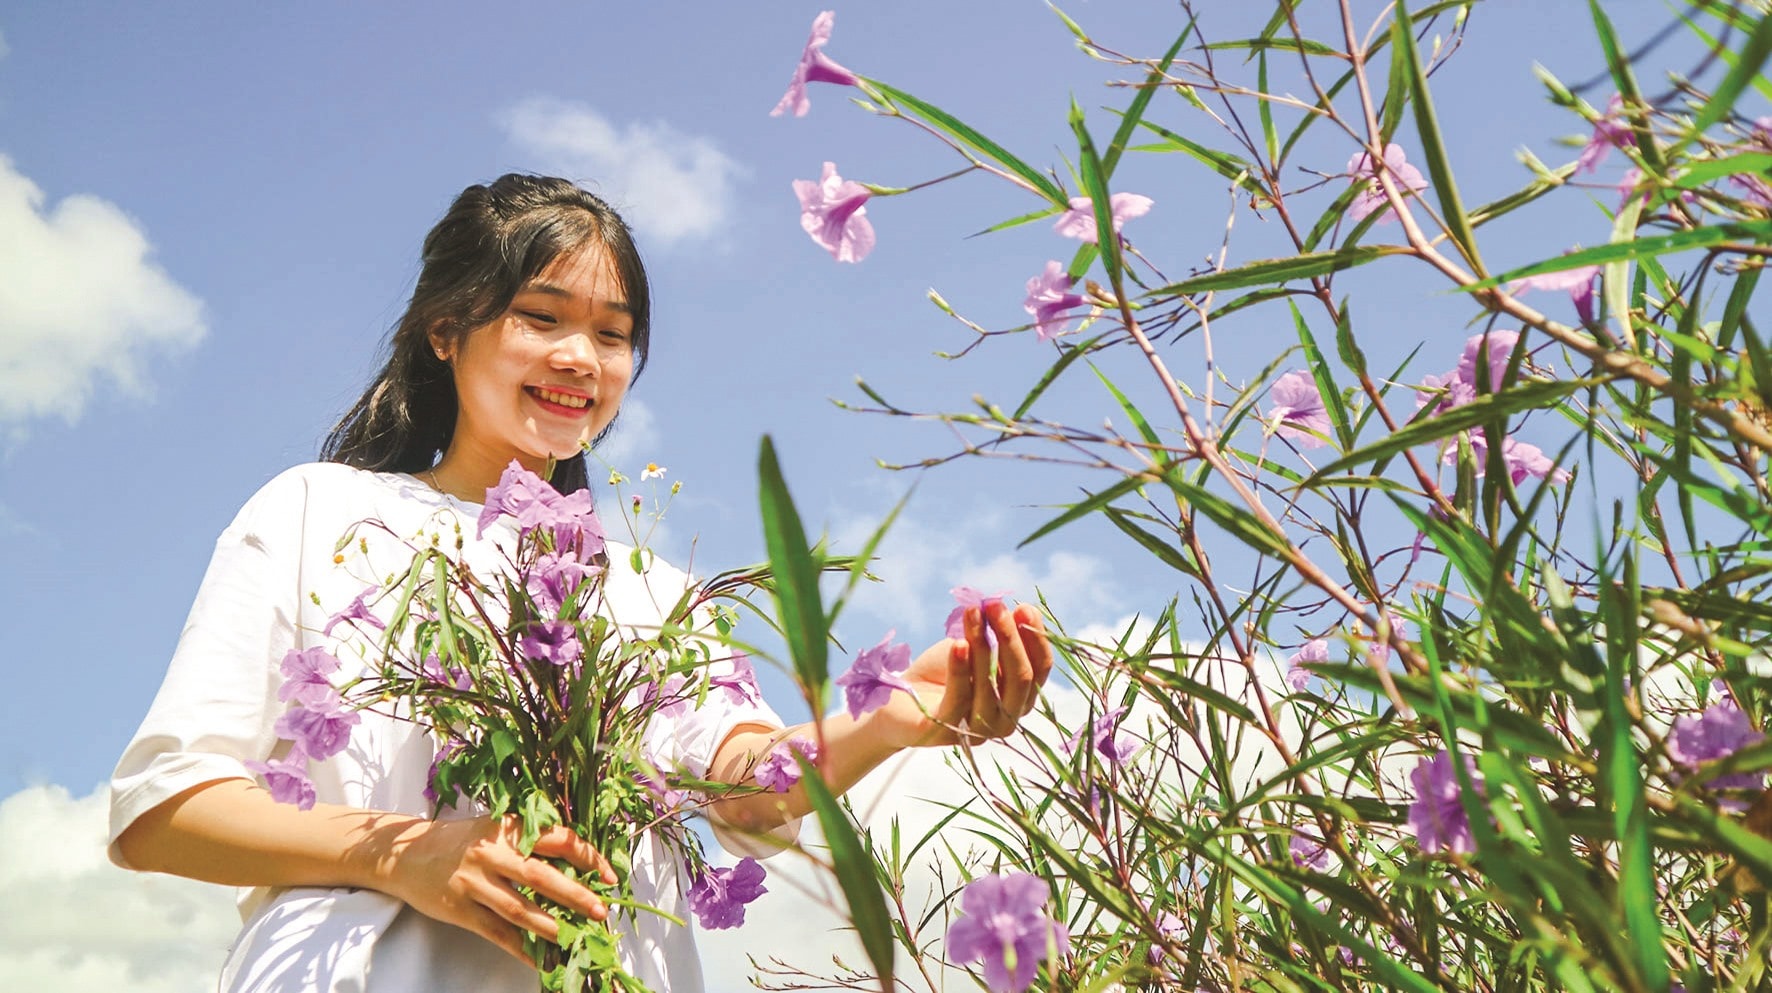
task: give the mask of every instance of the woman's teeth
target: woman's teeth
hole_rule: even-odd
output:
[[[589,405],[589,398],[554,392],[546,389],[536,388],[532,391],[540,398],[559,405],[575,408],[583,408]]]

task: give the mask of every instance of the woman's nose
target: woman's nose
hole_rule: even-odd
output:
[[[562,336],[557,342],[550,358],[556,368],[587,374],[595,374],[598,365],[595,345],[590,334],[581,332]]]

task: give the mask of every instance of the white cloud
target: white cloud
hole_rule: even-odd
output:
[[[734,182],[745,170],[708,138],[684,133],[662,121],[617,124],[584,104],[537,96],[518,104],[502,115],[501,122],[518,147],[537,158],[537,166],[606,192],[613,205],[654,243],[665,245],[712,236],[724,226],[730,210]]]
[[[901,514],[877,550],[877,560],[871,571],[883,581],[859,586],[854,601],[855,610],[904,631],[930,631],[944,619],[954,604],[947,591],[962,584],[990,593],[1009,591],[1022,600],[1033,602],[1038,590],[1068,626],[1104,621],[1123,609],[1111,566],[1102,558],[1063,550],[1046,553],[996,551],[1014,545],[1002,515],[986,509],[933,522],[916,515],[914,503]],[[884,514],[875,516],[842,514],[831,527],[833,547],[846,553],[861,550]]]
[[[590,462],[592,466],[609,465],[636,480],[646,461],[656,456],[661,439],[656,415],[642,400],[628,399],[623,401],[615,426],[606,440],[598,446]],[[592,470],[592,475],[595,482],[596,471]]]
[[[110,865],[106,853],[108,792],[102,787],[83,797],[73,797],[62,786],[31,786],[0,801],[0,929],[0,989],[22,993],[196,993],[213,990],[226,948],[239,927],[232,890],[164,875],[132,873]]]
[[[133,395],[145,393],[144,360],[152,351],[190,347],[205,334],[200,301],[150,260],[151,246],[144,232],[114,204],[90,195],[68,196],[46,212],[44,192],[0,155],[0,425],[18,426],[30,418],[52,415],[74,422],[101,381]]]

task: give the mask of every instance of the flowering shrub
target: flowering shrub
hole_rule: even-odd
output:
[[[1120,71],[1128,100],[1109,117],[1070,108],[1074,153],[1052,170],[1030,163],[936,105],[831,61],[833,15],[821,14],[783,106],[804,114],[809,81],[854,88],[864,109],[947,144],[971,181],[1008,182],[1030,202],[996,230],[1055,218],[1050,251],[1076,250],[1026,283],[1027,326],[993,329],[931,293],[938,308],[993,348],[1052,348],[1053,364],[1019,396],[966,413],[915,412],[866,388],[878,414],[941,417],[965,437],[964,455],[1093,465],[1101,476],[1028,541],[1060,529],[1093,527],[1175,571],[1176,595],[1111,645],[1056,638],[1087,714],[1046,709],[1044,726],[954,763],[978,798],[951,811],[942,843],[879,846],[832,808],[820,812],[870,969],[824,979],[789,963],[763,967],[772,988],[942,986],[942,968],[967,970],[989,990],[1695,990],[1764,988],[1772,942],[1772,802],[1766,792],[1772,526],[1772,360],[1757,286],[1772,250],[1772,118],[1738,108],[1771,93],[1772,16],[1763,3],[1684,2],[1684,25],[1717,57],[1651,94],[1599,3],[1590,10],[1615,93],[1600,108],[1543,70],[1547,98],[1568,112],[1581,150],[1560,166],[1524,154],[1524,183],[1474,207],[1448,154],[1428,77],[1459,50],[1474,1],[1435,4],[1321,8],[1282,2],[1257,38],[1210,38],[1212,8],[1183,6],[1179,35],[1161,52],[1124,55],[1060,13],[1085,54]],[[1117,168],[1135,155],[1219,180],[1241,237],[1255,225],[1289,245],[1278,257],[1231,263],[1230,226],[1190,253],[1215,260],[1178,278],[1136,242],[1162,214],[1147,195],[1115,188]],[[1460,292],[1477,330],[1427,328],[1417,356],[1366,335],[1342,284],[1356,268],[1429,293]],[[841,260],[896,237],[889,197],[913,191],[842,181],[827,164],[824,184],[798,183],[808,233]],[[1623,158],[1618,200],[1599,182],[1597,244],[1569,251],[1562,235],[1527,257],[1498,258],[1484,228],[1532,212]],[[788,639],[802,683],[821,693],[829,610],[802,583]],[[766,464],[764,514],[778,575],[811,568],[797,516]],[[1260,365],[1219,364],[1212,344],[1258,322],[1287,329],[1298,345]],[[1041,415],[1060,390],[1091,396],[1104,385],[1115,428],[1071,428]],[[902,851],[918,851],[936,892],[915,893]],[[1251,79],[1216,61],[1244,54]]]

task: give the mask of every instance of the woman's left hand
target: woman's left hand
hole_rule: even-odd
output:
[[[964,639],[945,639],[922,653],[904,674],[916,694],[916,701],[897,693],[875,716],[892,724],[904,745],[936,746],[1003,738],[1015,731],[1021,718],[1032,711],[1053,664],[1052,649],[1037,608],[1022,603],[1012,610],[994,600],[979,608],[968,608],[963,615]],[[985,634],[987,624],[996,641],[996,672],[991,673],[992,651]]]

